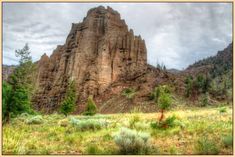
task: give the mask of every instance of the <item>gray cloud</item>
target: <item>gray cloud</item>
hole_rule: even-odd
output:
[[[186,67],[197,60],[216,54],[218,50],[224,49],[232,40],[232,3],[3,3],[3,64],[16,64],[17,59],[14,54],[14,50],[22,48],[28,42],[33,56],[34,61],[38,60],[43,53],[50,55],[57,45],[64,43],[71,27],[71,23],[76,23],[81,21],[86,15],[89,9],[100,5],[109,6],[118,11],[129,27],[133,29],[136,35],[141,35],[145,40],[148,52],[148,63],[156,66],[156,62],[162,62],[169,68],[176,68],[181,69]]]

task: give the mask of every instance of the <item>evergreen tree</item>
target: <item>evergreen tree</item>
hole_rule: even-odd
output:
[[[76,95],[75,82],[73,81],[72,80],[69,84],[67,89],[65,98],[61,105],[60,111],[66,116],[69,114],[67,113],[70,113],[74,111],[76,103],[76,98],[77,100]]]
[[[91,95],[90,97],[89,95],[86,107],[84,114],[85,115],[95,115],[97,111],[97,108],[95,103]]]
[[[11,84],[10,86],[7,82],[3,81],[2,90],[2,121],[4,122],[7,118],[7,116],[9,116],[7,112],[9,111],[9,107],[12,105],[8,105],[11,103],[12,93],[12,89]]]
[[[32,113],[33,111],[31,108],[31,97],[33,93],[34,86],[33,85],[33,75],[35,71],[35,66],[33,63],[31,58],[29,48],[27,43],[22,50],[16,50],[15,53],[17,57],[20,57],[19,64],[14,70],[12,75],[10,75],[8,84],[6,83],[3,84],[5,89],[3,89],[4,95],[3,93],[4,99],[4,110],[3,108],[4,116],[4,121],[9,121],[11,116],[15,116],[18,114],[25,112]]]
[[[188,76],[187,78],[186,76],[185,83],[186,92],[185,90],[186,94],[185,92],[186,97],[189,97],[192,93],[193,84],[193,80],[192,76]]]

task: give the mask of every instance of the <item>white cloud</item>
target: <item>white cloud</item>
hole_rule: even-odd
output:
[[[100,5],[109,6],[118,11],[129,27],[133,29],[136,35],[141,35],[145,40],[148,52],[148,63],[155,65],[157,61],[162,62],[169,68],[176,68],[180,69],[184,68],[195,61],[217,53],[217,51],[225,48],[232,40],[232,3],[3,3],[3,64],[16,64],[16,58],[13,50],[22,48],[28,42],[33,56],[34,61],[38,60],[42,54],[46,53],[50,55],[57,45],[64,43],[72,25],[70,24],[81,22],[86,15],[89,9]]]

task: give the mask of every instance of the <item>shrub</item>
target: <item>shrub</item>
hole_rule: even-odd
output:
[[[27,113],[24,113],[20,114],[20,117],[29,117],[29,114]]]
[[[138,130],[144,130],[148,129],[150,125],[148,124],[150,123],[144,122],[137,122],[133,125],[133,129],[134,128]]]
[[[29,124],[42,124],[43,123],[43,119],[41,115],[37,115],[37,116],[32,117],[27,120],[26,123]]]
[[[89,95],[88,100],[85,111],[83,114],[86,115],[90,115],[91,116],[96,114],[97,110],[97,108],[95,102],[94,102],[92,97],[90,96]]]
[[[174,115],[170,117],[169,117],[164,121],[166,126],[171,127],[173,127],[175,125],[174,121],[175,123],[176,117]]]
[[[219,110],[220,113],[224,113],[227,112],[227,108],[224,106],[225,107],[220,107]]]
[[[136,93],[135,90],[131,88],[126,88],[122,91],[122,95],[129,99],[135,98],[134,97]]]
[[[74,126],[78,124],[79,124],[80,120],[77,119],[73,117],[70,117],[69,120],[70,123]]]
[[[154,100],[155,97],[154,92],[151,92],[148,97],[150,101],[151,100]]]
[[[91,155],[99,154],[100,152],[100,151],[96,145],[93,144],[89,144],[91,145],[88,145],[86,150],[86,154]]]
[[[231,135],[226,135],[228,136],[224,136],[222,140],[224,145],[225,145],[225,147],[233,146],[233,136]]]
[[[219,153],[219,150],[215,142],[214,141],[204,137],[202,138],[200,138],[197,142],[196,149],[196,153],[202,155],[215,155]]]
[[[60,120],[58,124],[63,127],[67,127],[69,123],[68,119],[63,119],[61,120]]]
[[[62,112],[65,116],[69,115],[67,114],[70,113],[74,111],[76,102],[76,95],[75,82],[73,81],[72,80],[69,84],[67,89],[65,98],[62,103],[60,108],[61,114]]]
[[[132,129],[134,127],[135,123],[140,121],[140,117],[138,115],[134,114],[131,118],[129,122],[129,125]]]
[[[206,94],[205,94],[201,97],[200,104],[202,107],[208,106],[209,104],[209,96],[207,92]]]
[[[137,130],[133,130],[126,128],[121,128],[119,132],[114,136],[114,139],[115,143],[119,146],[121,154],[133,154],[131,155],[138,154],[147,154],[149,150],[150,147],[149,142],[150,135],[148,133],[140,132],[135,131]]]
[[[112,139],[112,136],[108,133],[104,135],[103,138],[104,141],[108,141]]]
[[[176,126],[176,118],[173,114],[173,116],[169,117],[164,120],[157,122],[153,122],[151,123],[151,127],[154,129],[164,129]],[[177,122],[178,124],[180,123],[178,122]]]
[[[91,119],[78,120],[74,118],[71,118],[70,121],[73,127],[74,126],[77,130],[81,131],[94,130],[98,130],[104,127],[107,127],[108,123],[104,120],[100,119],[99,120]]]

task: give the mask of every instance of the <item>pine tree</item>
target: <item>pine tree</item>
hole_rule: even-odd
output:
[[[18,114],[25,112],[32,113],[33,111],[31,107],[31,98],[34,90],[33,81],[34,74],[35,70],[35,65],[33,64],[29,49],[28,44],[26,44],[23,49],[17,50],[15,51],[16,57],[20,57],[19,64],[14,70],[12,75],[10,75],[8,84],[4,84],[5,92],[4,98],[5,96],[4,113],[5,121],[9,121],[11,116],[15,116]]]
[[[8,108],[12,105],[10,105],[12,96],[12,89],[11,84],[10,86],[7,82],[3,81],[2,90],[2,118],[4,123],[7,118],[8,115],[9,117],[8,113],[10,109]]]
[[[65,98],[61,105],[60,111],[66,116],[70,113],[74,111],[76,103],[76,99],[77,99],[76,95],[75,82],[73,81],[72,80],[69,84],[67,89]]]
[[[85,115],[95,115],[97,111],[97,108],[95,103],[91,95],[90,97],[89,95],[86,107],[84,114]]]

